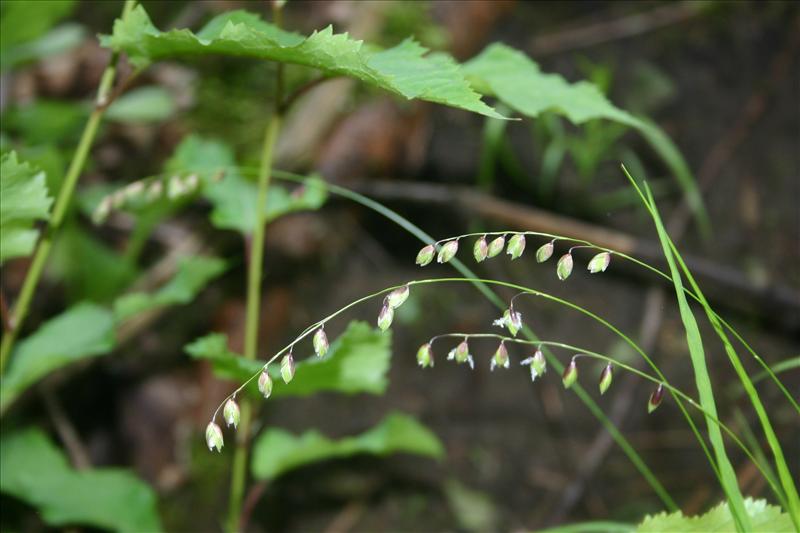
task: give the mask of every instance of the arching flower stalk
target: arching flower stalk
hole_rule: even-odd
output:
[[[512,260],[521,257],[525,249],[527,235],[547,237],[553,239],[537,248],[535,256],[538,263],[542,263],[546,261],[553,255],[556,241],[562,240],[579,243],[562,255],[557,263],[556,272],[559,279],[564,281],[571,275],[574,265],[573,250],[577,248],[593,248],[600,251],[588,262],[587,269],[591,274],[604,272],[609,265],[613,251],[599,247],[587,241],[538,232],[526,231],[521,232],[506,231],[502,232],[475,234],[465,234],[441,240],[423,247],[417,255],[416,264],[422,266],[430,265],[439,245],[437,260],[440,263],[447,263],[455,256],[458,250],[458,239],[475,235],[479,236],[473,246],[473,256],[478,263],[497,256],[505,249]],[[497,235],[490,243],[487,238],[491,235]]]

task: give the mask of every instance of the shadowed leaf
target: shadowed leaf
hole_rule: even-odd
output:
[[[444,456],[444,450],[439,440],[431,431],[411,417],[400,413],[391,413],[379,424],[367,431],[356,436],[335,440],[330,439],[315,430],[307,431],[298,437],[282,429],[270,429],[261,434],[254,446],[252,468],[254,477],[261,479],[273,479],[290,470],[316,462],[362,454],[382,456],[398,453],[407,453],[440,459]]]

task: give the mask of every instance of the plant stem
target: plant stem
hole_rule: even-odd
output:
[[[282,121],[282,116],[276,112],[271,119],[268,125],[262,150],[261,163],[258,179],[258,186],[256,216],[257,223],[251,238],[248,269],[244,358],[252,360],[256,358],[258,349],[258,331],[260,311],[261,280],[263,264],[265,227],[264,218],[270,180],[274,149]],[[239,530],[241,510],[246,479],[251,417],[251,403],[245,398],[241,403],[240,429],[237,433],[237,439],[232,468],[228,523],[228,530],[234,532]]]
[[[58,231],[63,222],[79,177],[85,165],[87,157],[97,134],[98,129],[109,103],[109,97],[115,79],[119,54],[114,52],[102,76],[95,102],[95,106],[85,126],[77,148],[59,191],[48,227],[38,244],[36,251],[23,283],[19,296],[10,316],[11,329],[6,332],[0,345],[0,376],[3,373],[18,334],[24,323],[34,294]],[[126,0],[122,13],[123,17],[133,9],[136,0]]]

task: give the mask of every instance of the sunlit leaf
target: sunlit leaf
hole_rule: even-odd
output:
[[[443,104],[498,118],[503,118],[483,102],[462,76],[457,63],[444,54],[427,54],[428,50],[410,39],[393,48],[383,51],[372,51],[361,41],[353,40],[346,34],[334,34],[332,28],[328,27],[307,37],[282,30],[260,19],[257,15],[243,11],[232,11],[217,16],[196,34],[186,29],[163,32],[154,27],[144,9],[140,5],[124,18],[115,22],[113,34],[103,39],[104,45],[125,51],[134,63],[141,65],[154,61],[178,56],[216,54],[243,56],[308,66],[317,69],[330,76],[340,75],[352,77],[409,99],[416,98]]]
[[[227,335],[219,333],[213,333],[197,339],[185,346],[185,350],[192,358],[209,360],[212,364],[214,372],[219,378],[243,381],[262,370],[263,362],[246,359],[241,355],[229,350]]]
[[[36,332],[19,343],[11,358],[11,362],[3,378],[0,394],[0,411],[5,410],[12,401],[28,387],[50,373],[77,361],[107,353],[114,347],[114,323],[112,313],[105,308],[89,303],[82,303],[70,308],[61,314],[51,319],[38,328]]]
[[[648,516],[636,529],[636,533],[669,533],[679,531],[685,533],[703,533],[712,532],[735,531],[736,527],[727,503],[721,503],[703,515],[688,517],[679,512],[668,514],[664,512],[653,516]],[[767,533],[788,533],[794,531],[789,515],[783,512],[779,507],[769,504],[764,500],[755,500],[747,497],[744,501],[745,510],[751,521],[752,531]]]
[[[138,292],[123,295],[114,302],[114,313],[116,321],[122,321],[142,312],[174,304],[185,304],[191,302],[200,290],[204,288],[209,281],[223,272],[226,266],[224,260],[212,257],[195,256],[180,258],[177,272],[171,280],[158,290],[152,293]]]
[[[10,258],[29,255],[34,249],[39,232],[33,226],[35,220],[45,220],[49,218],[49,211],[53,200],[48,195],[44,173],[37,171],[27,163],[18,161],[16,153],[12,151],[3,155],[0,164],[0,227],[0,263]]]
[[[543,73],[536,62],[523,53],[503,44],[496,43],[489,46],[476,57],[464,64],[462,70],[478,91],[496,98],[523,115],[534,118],[545,112],[553,112],[563,115],[576,125],[595,119],[608,119],[636,129],[642,134],[668,166],[686,195],[698,219],[704,227],[708,227],[708,218],[695,180],[684,159],[669,137],[653,123],[620,109],[608,100],[594,84],[584,81],[569,83],[560,75]]]
[[[326,356],[319,358],[313,354],[308,337],[308,357],[299,358],[301,344],[295,349],[296,373],[290,384],[284,384],[280,377],[279,364],[270,365],[270,373],[275,383],[271,397],[292,396],[306,396],[323,391],[330,391],[353,394],[363,392],[382,395],[388,385],[387,374],[390,362],[390,332],[382,333],[363,322],[351,322],[347,329],[332,343]],[[250,361],[230,351],[227,346],[227,338],[221,334],[212,334],[196,340],[186,346],[186,351],[194,358],[211,360],[217,376],[243,382],[261,370],[264,361]],[[256,389],[254,381],[251,388]]]
[[[7,495],[17,498],[34,507],[43,521],[52,526],[71,526],[79,524],[123,532],[156,532],[161,530],[154,491],[130,472],[121,469],[73,470],[62,453],[41,430],[32,428],[5,435],[0,443],[0,491]]]
[[[261,434],[254,446],[252,468],[254,477],[268,480],[273,479],[290,470],[316,462],[362,454],[382,456],[398,453],[407,453],[439,459],[444,456],[444,449],[437,437],[431,431],[411,417],[400,413],[391,413],[380,424],[359,435],[336,440],[330,439],[315,430],[307,431],[298,437],[282,429],[270,429]]]

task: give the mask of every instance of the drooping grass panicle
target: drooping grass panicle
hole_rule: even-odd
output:
[[[678,508],[666,490],[633,447],[615,425],[609,420],[583,388],[577,383],[574,388],[576,394],[589,410],[603,425],[667,507],[675,512]],[[381,204],[354,191],[334,184],[327,184],[328,190],[333,194],[343,197],[372,210],[398,225],[424,243],[430,243],[435,240],[417,226],[394,211]],[[750,345],[730,324],[715,313],[715,315],[725,329],[738,340],[760,365],[778,387],[797,413],[800,414],[800,405],[767,364]],[[478,279],[470,269],[456,258],[451,261],[452,266],[467,278],[471,279],[470,283],[493,304],[503,309],[506,305],[487,283]],[[618,251],[604,249],[610,253],[625,259],[671,282],[670,275],[645,262]],[[302,183],[307,177],[280,170],[274,169],[273,173],[275,178],[287,181]],[[256,174],[259,170],[254,167],[231,166],[244,173]],[[546,356],[550,363],[556,366],[557,371],[561,371],[560,364],[548,350]],[[536,340],[535,335],[527,326],[523,326],[525,336],[532,340]],[[688,296],[697,301],[698,297],[687,288],[684,288]],[[557,238],[569,240],[565,237],[552,235],[554,243]],[[552,252],[552,244],[541,247]],[[716,470],[713,460],[709,460],[712,469]],[[436,250],[431,246],[431,260]],[[537,261],[541,258],[538,252]],[[546,260],[549,256],[540,260]]]

